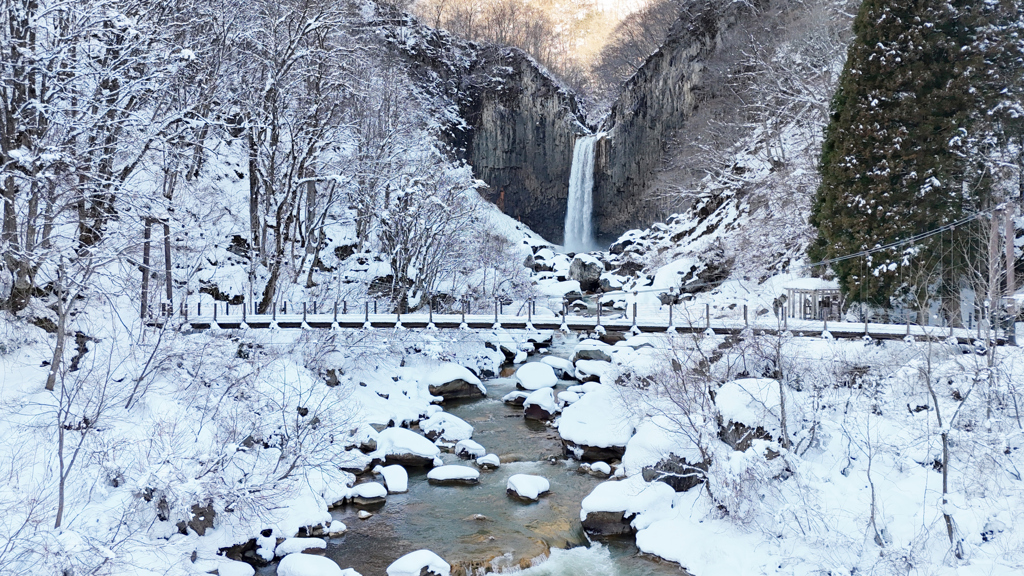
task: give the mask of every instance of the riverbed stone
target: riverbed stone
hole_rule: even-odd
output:
[[[479,483],[479,471],[473,468],[467,466],[453,465],[444,465],[432,469],[427,475],[428,483],[441,486],[466,485],[474,485]]]
[[[615,512],[601,511],[594,511],[586,514],[582,522],[583,528],[590,534],[600,536],[612,536],[630,534],[636,532],[631,525],[633,515],[627,517],[620,511]]]
[[[625,446],[620,446],[598,447],[581,444],[579,444],[562,438],[564,456],[587,462],[606,461],[621,459],[625,452]]]
[[[502,399],[504,403],[514,406],[522,406],[529,395],[529,393],[521,390],[516,390],[505,395]]]

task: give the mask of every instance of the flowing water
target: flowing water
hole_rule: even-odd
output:
[[[567,252],[586,252],[594,249],[596,245],[592,224],[594,171],[594,154],[595,144],[602,134],[577,137],[574,148],[573,159],[571,168],[563,244]]]
[[[590,545],[579,521],[580,501],[602,480],[579,472],[575,461],[561,459],[562,448],[556,430],[540,423],[522,418],[523,409],[505,405],[499,398],[516,387],[512,378],[487,381],[488,397],[480,400],[446,404],[445,409],[474,425],[474,439],[503,460],[500,468],[491,472],[482,471],[479,485],[468,487],[444,487],[427,484],[425,471],[410,470],[409,493],[388,495],[386,504],[365,521],[357,519],[357,507],[348,506],[334,510],[334,517],[345,522],[350,529],[344,536],[329,542],[327,555],[343,567],[352,567],[365,576],[383,575],[389,564],[406,553],[423,548],[432,550],[454,566],[472,570],[488,564],[493,568],[539,575],[637,575],[682,574],[677,566],[636,557],[636,548],[629,539]],[[548,479],[552,488],[538,503],[524,504],[506,495],[506,479],[515,473],[538,474]],[[445,463],[460,463],[459,458],[445,453]]]

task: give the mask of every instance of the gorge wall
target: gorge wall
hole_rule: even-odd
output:
[[[573,148],[577,136],[595,131],[585,124],[581,102],[519,49],[466,42],[420,24],[407,15],[391,12],[377,29],[408,64],[426,92],[449,102],[452,108],[438,113],[448,119],[442,135],[454,154],[465,160],[489,187],[482,192],[486,198],[555,244],[562,241]],[[650,201],[652,184],[673,135],[685,128],[688,117],[707,95],[705,88],[710,76],[705,63],[722,44],[722,33],[743,16],[744,5],[723,0],[694,0],[683,11],[663,46],[651,56],[626,85],[599,129],[607,135],[597,142],[594,185],[594,230],[598,240],[614,237],[651,220]]]
[[[595,224],[599,237],[615,236],[650,219],[649,204],[655,174],[662,164],[666,149],[673,135],[684,128],[688,118],[704,97],[704,88],[708,80],[707,60],[722,44],[722,33],[741,17],[743,8],[739,3],[703,2],[699,9],[686,10],[674,26],[663,46],[655,52],[626,84],[601,127],[607,134],[597,145],[594,190]]]
[[[427,94],[450,105],[449,109],[438,109],[439,116],[446,119],[442,135],[452,152],[470,165],[476,177],[489,185],[482,194],[509,215],[520,220],[550,241],[559,244],[562,239],[574,142],[577,134],[590,132],[582,123],[581,105],[575,95],[562,87],[523,52],[514,48],[481,45],[456,39],[447,33],[422,26],[409,16],[390,11],[377,26],[398,54],[411,65],[412,73]]]

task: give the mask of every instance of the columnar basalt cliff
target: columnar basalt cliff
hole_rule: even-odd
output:
[[[688,11],[674,26],[665,44],[649,58],[636,74],[628,81],[601,128],[608,135],[598,143],[594,183],[595,226],[599,237],[615,236],[648,220],[646,200],[649,196],[655,173],[661,167],[667,146],[674,133],[684,128],[688,118],[701,101],[703,87],[707,79],[706,61],[722,44],[722,33],[737,20],[742,9],[737,3],[705,3],[700,11]]]
[[[575,95],[562,87],[523,52],[514,48],[480,45],[455,39],[449,34],[422,26],[407,16],[391,14],[380,29],[402,58],[409,62],[428,95],[452,104],[453,108],[439,113],[450,121],[443,129],[443,136],[454,152],[471,166],[476,177],[489,185],[482,193],[509,215],[519,219],[552,242],[561,242],[565,215],[572,156],[576,135],[590,131],[581,122],[581,105]]]

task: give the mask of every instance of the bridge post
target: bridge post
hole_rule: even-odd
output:
[[[333,307],[333,323],[337,323],[338,308],[338,304],[335,300]]]
[[[636,301],[634,301],[632,309],[633,314],[631,315],[633,316],[632,321],[632,325],[635,329],[636,325],[637,319],[637,305]]]
[[[432,307],[432,300],[429,295],[428,298],[428,322],[429,324],[433,324],[432,315],[433,310]]]
[[[710,304],[706,303],[705,307],[706,329],[710,329]]]
[[[344,300],[342,302],[343,312],[342,310],[343,315],[347,315],[347,302],[348,301]]]
[[[374,300],[373,305],[374,312],[372,312],[376,315],[378,313],[377,306],[377,302],[378,301]]]
[[[303,313],[303,318],[302,322],[305,323],[307,322],[307,304],[304,300],[303,303],[303,310],[302,315]]]
[[[743,314],[745,327],[749,327],[748,314],[748,305],[744,304],[743,310]]]
[[[369,313],[369,303],[367,300],[365,303],[365,315],[364,322],[369,322],[369,317],[368,319]]]
[[[188,322],[188,308],[187,304],[183,301],[182,302],[182,314],[186,323]]]
[[[499,306],[499,302],[500,302],[496,297],[495,302],[495,309],[494,307],[495,313],[494,311],[495,316],[495,320],[494,322],[496,326],[498,324]]]
[[[271,310],[272,308],[272,322],[276,322],[276,318],[277,308],[276,303],[272,303]]]
[[[461,302],[462,303],[461,312],[461,324],[465,324],[466,322],[465,320],[467,303],[468,299],[464,295]]]
[[[215,302],[214,301],[213,308],[213,323],[216,324],[217,322],[217,307]]]
[[[533,313],[532,306],[533,300],[531,297],[527,302],[528,321],[531,325],[532,323],[532,311]]]
[[[671,329],[674,325],[673,314],[674,304],[670,302],[669,307],[669,326]]]
[[[243,303],[242,308],[243,324],[246,324],[247,316],[247,308],[245,304],[246,303]]]
[[[601,304],[600,299],[598,299],[597,308],[597,326],[601,326],[601,316],[602,308]]]
[[[197,316],[201,316],[201,301],[200,301],[198,302],[197,303]]]
[[[283,302],[283,314],[287,315],[288,311],[288,302],[287,300]]]

